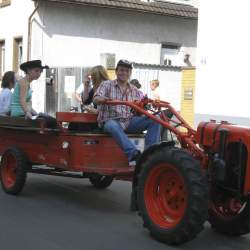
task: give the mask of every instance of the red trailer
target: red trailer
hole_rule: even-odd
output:
[[[1,183],[4,191],[9,194],[18,194],[23,189],[28,172],[42,174],[81,178],[88,178],[93,185],[98,188],[106,188],[115,180],[127,180],[132,182],[131,208],[139,211],[145,226],[156,239],[171,244],[180,244],[194,238],[202,229],[204,223],[208,218],[213,227],[220,232],[232,235],[240,235],[250,232],[250,207],[249,203],[250,179],[249,151],[250,145],[250,129],[236,126],[226,123],[209,122],[200,124],[197,131],[191,128],[173,108],[169,103],[161,101],[153,101],[145,98],[142,102],[114,101],[107,101],[108,105],[129,105],[135,112],[145,115],[159,123],[175,135],[182,147],[176,147],[174,141],[166,141],[150,147],[143,152],[135,167],[130,167],[126,157],[111,136],[100,131],[90,129],[78,130],[70,130],[68,124],[76,123],[84,125],[96,125],[96,114],[60,112],[56,114],[57,128],[48,128],[44,119],[28,120],[22,118],[0,117],[0,126]],[[143,134],[136,135],[132,134],[131,138],[143,138]]]

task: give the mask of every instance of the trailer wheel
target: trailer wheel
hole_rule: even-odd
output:
[[[221,233],[226,234],[232,236],[238,236],[250,233],[250,199],[241,200],[237,197],[231,197],[227,196],[218,190],[216,192],[212,192],[211,205],[209,209],[209,221],[213,229]]]
[[[113,180],[113,177],[109,176],[105,176],[97,174],[92,174],[89,178],[89,180],[94,187],[98,189],[104,189],[108,187],[112,184]]]
[[[137,192],[139,212],[144,222],[144,226],[148,229],[153,237],[162,242],[173,245],[180,244],[192,239],[203,229],[203,225],[207,218],[208,204],[208,185],[206,180],[201,171],[201,167],[198,161],[193,158],[190,154],[183,150],[172,147],[167,147],[155,152],[142,164],[142,169],[139,175]]]
[[[18,149],[13,147],[14,148],[8,148],[3,154],[1,160],[1,184],[3,189],[6,193],[16,195],[21,192],[23,188],[26,181],[27,173],[27,161],[25,156],[22,152],[22,151]]]

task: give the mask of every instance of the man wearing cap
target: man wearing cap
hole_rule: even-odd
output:
[[[98,106],[98,119],[99,125],[103,127],[106,132],[110,133],[123,150],[127,156],[131,166],[137,161],[140,156],[140,152],[129,139],[125,132],[130,133],[140,133],[143,131],[147,130],[145,141],[145,149],[151,145],[159,142],[160,134],[160,125],[148,118],[143,116],[136,116],[131,110],[130,106],[120,105],[105,105],[105,101],[111,99],[115,100],[128,101],[140,100],[140,94],[137,88],[128,83],[132,70],[132,64],[126,60],[120,60],[116,67],[116,72],[117,80],[112,80],[104,81],[97,90],[94,96],[94,101]]]

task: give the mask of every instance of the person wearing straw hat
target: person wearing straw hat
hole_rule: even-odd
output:
[[[34,115],[38,114],[31,108],[31,103],[32,91],[30,87],[32,81],[37,80],[40,76],[43,70],[43,69],[47,69],[50,67],[46,66],[48,65],[42,66],[42,62],[39,60],[32,60],[21,64],[20,67],[21,70],[24,71],[25,75],[23,78],[17,81],[14,90],[12,97],[11,108],[11,116],[24,116],[31,119],[33,115]]]

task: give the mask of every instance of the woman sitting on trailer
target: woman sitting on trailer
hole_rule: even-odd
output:
[[[99,65],[94,67],[90,70],[90,74],[85,78],[84,84],[84,88],[81,96],[83,105],[85,105],[84,108],[87,112],[91,112],[95,113],[97,112],[96,107],[97,106],[93,104],[93,97],[95,92],[101,83],[102,82],[110,79],[106,70],[103,66]]]
[[[15,72],[11,71],[9,71],[5,73],[2,79],[1,87],[2,89],[0,93],[0,116],[4,116],[9,115],[12,95],[11,89],[14,87],[16,79],[15,78]]]
[[[93,97],[95,92],[101,83],[102,82],[109,79],[107,72],[103,66],[99,65],[94,67],[90,70],[90,72],[86,77],[84,83],[84,88],[81,96],[82,102],[83,112],[90,113],[97,113],[97,109],[96,105],[93,104]],[[97,132],[100,130],[97,124],[98,123],[81,123],[71,122],[69,125],[68,129],[72,131],[93,132]]]
[[[44,68],[50,68],[47,66],[42,66],[41,61],[39,60],[35,60],[31,61],[28,61],[20,65],[20,69],[25,72],[25,77],[17,81],[14,90],[12,98],[11,107],[11,116],[17,117],[18,116],[24,116],[31,119],[33,115],[37,115],[36,111],[34,111],[31,107],[31,103],[32,91],[30,87],[31,82],[38,79],[40,76]]]

